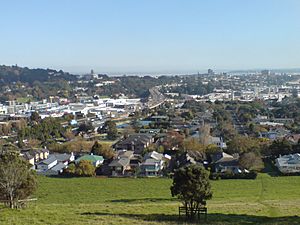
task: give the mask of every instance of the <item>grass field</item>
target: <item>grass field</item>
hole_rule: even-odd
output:
[[[155,178],[144,179],[122,178],[53,178],[39,177],[39,188],[37,194],[38,201],[30,204],[28,208],[21,210],[12,210],[0,207],[0,224],[185,224],[185,222],[178,219],[177,209],[180,204],[176,199],[171,198],[169,188],[171,184],[171,179]],[[260,174],[256,180],[229,180],[213,181],[213,199],[208,202],[208,224],[300,224],[300,177],[271,177],[265,174]]]

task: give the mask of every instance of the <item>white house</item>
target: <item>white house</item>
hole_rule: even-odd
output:
[[[40,171],[46,171],[50,169],[55,166],[58,162],[56,158],[57,157],[51,156],[49,158],[44,160],[38,164],[37,165],[37,170]]]
[[[276,165],[281,172],[284,173],[293,173],[300,172],[300,154],[298,153],[294,154],[286,155],[280,157],[276,159]]]

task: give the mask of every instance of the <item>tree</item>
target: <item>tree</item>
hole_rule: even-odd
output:
[[[259,153],[261,148],[261,143],[259,139],[257,138],[252,138],[240,135],[237,135],[229,141],[227,151],[230,154],[237,153],[242,154],[240,153],[251,152]]]
[[[32,148],[36,148],[40,147],[41,143],[42,142],[36,139],[29,139],[27,143],[27,147]]]
[[[85,133],[92,131],[93,131],[94,128],[91,123],[83,123],[79,125],[78,130],[80,132],[87,132]]]
[[[37,122],[40,121],[41,118],[38,112],[34,111],[35,112],[32,112],[30,117],[31,121]]]
[[[74,133],[70,130],[68,130],[64,133],[64,137],[68,140],[73,140],[75,137]]]
[[[124,136],[124,138],[126,138],[130,136],[132,134],[137,133],[135,132],[139,130],[138,129],[134,129],[133,126],[129,125],[125,127],[123,132]]]
[[[210,130],[210,126],[207,124],[202,125],[199,129],[199,140],[201,144],[205,146],[209,144]]]
[[[118,131],[117,130],[116,123],[111,121],[108,126],[108,128],[107,135],[108,139],[113,140],[117,138]]]
[[[112,159],[115,155],[114,151],[112,149],[110,146],[111,145],[105,144],[101,144],[100,142],[96,141],[95,142],[93,146],[92,145],[91,153],[93,153],[95,155],[100,155],[104,157],[106,159]]]
[[[182,201],[183,205],[187,208],[190,213],[191,214],[187,215],[191,219],[193,219],[195,215],[195,210],[200,208],[201,206],[206,204],[206,200],[211,199],[212,195],[211,186],[209,182],[209,173],[202,166],[194,165],[189,165],[181,168],[175,171],[173,180],[173,184],[171,187],[171,193],[173,197],[176,196]]]
[[[181,115],[181,117],[187,120],[192,120],[194,117],[193,113],[189,110],[190,111],[183,112]]]
[[[200,144],[200,142],[195,138],[188,138],[190,139],[186,139],[183,144],[184,150],[189,151],[195,151],[204,152],[204,149],[205,151],[204,145]]]
[[[104,125],[106,128],[107,138],[110,140],[115,140],[117,137],[118,132],[117,130],[116,123],[113,121],[106,121]]]
[[[70,163],[67,168],[64,169],[64,173],[68,175],[74,176],[76,171],[76,167],[74,163]]]
[[[177,132],[178,131],[171,130],[166,133],[166,136],[163,141],[162,144],[165,150],[179,150],[183,148],[183,144],[184,136]]]
[[[20,207],[19,200],[23,200],[27,198],[32,195],[35,191],[37,187],[37,180],[34,171],[30,170],[30,165],[24,160],[15,152],[7,152],[0,156],[0,199],[5,201],[5,204],[11,208],[16,208]]]
[[[271,145],[269,147],[268,152],[272,157],[276,158],[280,156],[281,155],[285,155],[293,153],[292,145],[291,144],[288,140],[284,139],[282,140],[277,140],[273,141]]]
[[[206,146],[205,151],[206,154],[212,154],[222,151],[217,145],[213,144],[208,144],[210,145]]]
[[[247,169],[254,170],[261,170],[263,167],[263,162],[260,156],[259,156],[252,152],[248,152],[241,155],[239,159],[239,164],[243,167]]]
[[[89,161],[85,160],[81,160],[78,164],[79,165],[76,165],[75,173],[77,176],[81,176],[90,177],[95,175],[95,166]]]

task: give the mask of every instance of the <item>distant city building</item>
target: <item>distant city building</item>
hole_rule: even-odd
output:
[[[262,70],[261,73],[263,75],[270,75],[270,70]]]
[[[209,75],[213,75],[214,73],[215,72],[211,69],[208,69],[208,73]]]

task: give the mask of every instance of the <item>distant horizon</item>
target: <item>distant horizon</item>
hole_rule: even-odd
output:
[[[97,69],[97,67],[88,69],[89,70],[74,70],[70,69],[70,70],[66,67],[61,66],[61,67],[38,66],[31,66],[15,64],[11,64],[11,65],[0,63],[0,65],[9,66],[13,66],[18,65],[16,66],[24,68],[26,67],[30,69],[52,69],[57,71],[61,70],[68,73],[75,75],[83,75],[90,74],[91,70],[92,70],[97,74],[105,74],[114,76],[118,75],[122,76],[123,75],[149,75],[184,75],[195,74],[199,73],[202,74],[207,73],[208,69],[212,69],[215,73],[220,73],[225,72],[229,73],[242,72],[259,72],[263,70],[269,70],[273,72],[287,72],[296,73],[300,72],[300,65],[297,69],[297,67],[285,68],[264,68],[266,67],[258,68],[247,68],[243,69],[239,68],[233,69],[217,69],[211,68],[195,70],[197,69],[168,70],[164,70],[156,71],[155,70],[143,71],[134,70],[128,71],[114,71],[112,70],[108,71]]]

